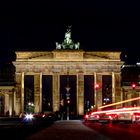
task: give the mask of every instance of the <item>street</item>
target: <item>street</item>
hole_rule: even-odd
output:
[[[51,126],[42,130],[37,133],[32,135],[33,136],[28,137],[27,140],[46,140],[44,139],[51,140],[94,140],[110,140],[109,138],[104,136],[104,135],[98,133],[92,129],[87,127],[84,125],[83,125],[81,120],[64,120],[62,121],[57,121]]]
[[[140,136],[140,124],[117,124],[115,125],[111,124],[103,125],[96,123],[84,123],[87,127],[92,128],[92,129],[97,131],[99,133],[104,135],[108,137],[112,140],[124,139],[131,140],[139,140]]]
[[[140,124],[119,124],[113,125],[111,124],[103,125],[96,123],[84,123],[83,121],[79,120],[68,120],[70,121],[64,120],[66,121],[57,121],[51,126],[47,128],[46,128],[39,132],[27,138],[27,140],[39,140],[37,139],[44,140],[44,139],[51,140],[72,140],[94,140],[116,140],[120,139],[135,140],[139,140],[140,134],[139,132],[140,128]]]
[[[140,124],[106,124],[102,125],[98,123],[89,122],[85,122],[81,119],[82,120],[57,120],[51,121],[46,119],[44,120],[37,119],[33,121],[28,122],[22,121],[19,119],[10,119],[6,118],[8,119],[0,119],[0,127],[1,137],[5,139],[6,140],[10,138],[10,139],[29,140],[117,140],[121,139],[134,140],[139,140],[140,136]]]

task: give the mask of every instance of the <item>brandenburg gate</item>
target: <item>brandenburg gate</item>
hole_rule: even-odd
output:
[[[103,105],[102,96],[102,75],[110,75],[112,78],[112,103],[117,102],[122,100],[122,94],[120,89],[121,87],[120,83],[121,79],[121,73],[120,69],[123,63],[120,59],[120,52],[103,52],[85,51],[80,48],[80,43],[74,43],[71,38],[71,32],[69,28],[65,34],[65,38],[62,44],[56,43],[56,49],[52,51],[37,51],[16,52],[16,61],[13,63],[16,69],[15,78],[16,82],[15,93],[13,102],[14,102],[13,110],[18,114],[24,111],[24,105],[25,107],[24,100],[24,91],[25,86],[24,83],[24,79],[26,75],[32,75],[34,78],[34,112],[42,112],[42,75],[52,75],[52,108],[54,112],[59,111],[60,107],[60,75],[67,75],[69,69],[69,75],[76,75],[76,107],[78,115],[84,115],[84,75],[89,75],[94,76],[94,86],[96,83],[100,83],[100,87],[98,90],[94,87],[94,103],[97,108]]]

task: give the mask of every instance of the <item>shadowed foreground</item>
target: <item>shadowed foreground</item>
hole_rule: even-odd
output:
[[[81,121],[79,120],[68,120],[70,121],[64,120],[66,121],[56,121],[53,125],[38,132],[27,138],[27,140],[94,140],[108,140],[110,139],[106,137],[87,127],[83,125]]]

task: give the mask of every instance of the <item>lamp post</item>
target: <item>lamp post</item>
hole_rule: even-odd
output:
[[[28,106],[27,111],[29,113],[33,113],[34,111],[34,104],[32,102],[28,102]]]
[[[67,86],[65,87],[66,91],[66,97],[67,111],[67,120],[69,120],[69,109],[70,99],[70,95],[69,90],[70,92],[69,79],[69,73],[67,71]]]

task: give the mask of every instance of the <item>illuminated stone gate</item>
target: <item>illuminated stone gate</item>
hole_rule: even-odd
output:
[[[79,49],[79,43],[75,44],[72,42],[71,37],[70,31],[69,29],[65,35],[65,41],[61,44],[56,43],[56,50],[51,51],[29,52],[31,51],[25,52],[16,52],[16,61],[12,63],[16,66],[16,95],[14,102],[15,106],[13,106],[15,111],[17,115],[24,111],[24,79],[25,75],[34,75],[34,112],[42,112],[42,75],[52,75],[52,105],[53,111],[59,111],[60,107],[60,75],[67,75],[69,69],[69,75],[76,75],[77,83],[76,99],[77,101],[77,115],[84,115],[84,75],[89,75],[94,76],[94,86],[96,83],[100,83],[100,87],[98,90],[94,87],[94,103],[97,108],[103,105],[102,100],[102,75],[111,75],[112,79],[112,102],[122,101],[122,96],[120,90],[120,79],[121,81],[120,72],[120,68],[123,63],[120,59],[120,52],[86,52],[83,50]]]

